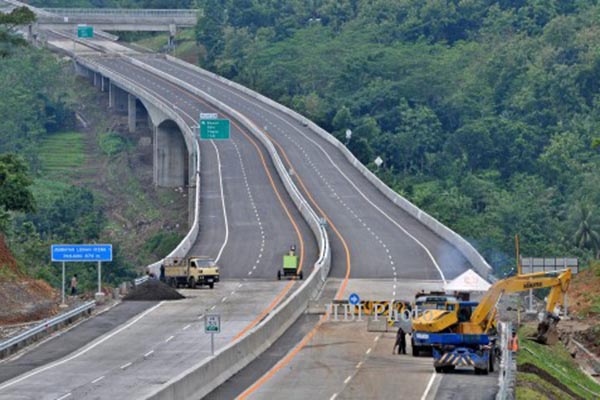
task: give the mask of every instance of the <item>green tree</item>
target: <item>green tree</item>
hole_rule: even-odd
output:
[[[28,173],[28,167],[22,159],[13,154],[4,154],[0,156],[0,231],[5,232],[9,218],[8,212],[14,211],[19,212],[32,212],[35,208],[35,201],[30,189],[32,181]]]
[[[221,52],[224,46],[223,33],[226,17],[224,8],[220,0],[203,0],[200,5],[202,9],[207,11],[202,13],[198,20],[195,30],[197,43],[205,47],[206,51],[206,58],[200,61],[209,66],[212,66],[216,58]]]
[[[578,248],[591,250],[596,258],[600,258],[600,225],[597,221],[592,209],[587,203],[581,203],[578,208],[578,213],[577,217],[578,225],[573,238]]]
[[[15,47],[25,45],[26,43],[22,38],[16,35],[16,29],[20,26],[25,26],[34,22],[36,18],[34,13],[26,7],[17,7],[8,14],[0,13],[0,57],[5,57],[12,53],[13,53]]]

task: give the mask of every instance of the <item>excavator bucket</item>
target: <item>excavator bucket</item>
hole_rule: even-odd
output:
[[[554,318],[550,317],[552,318],[547,318],[538,325],[536,337],[534,339],[537,343],[548,345],[552,345],[558,342],[559,338],[557,327],[557,324],[559,320],[558,318]]]

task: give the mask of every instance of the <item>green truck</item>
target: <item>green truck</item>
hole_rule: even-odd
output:
[[[291,245],[289,253],[283,256],[283,266],[282,270],[277,270],[277,277],[279,281],[283,278],[289,279],[294,279],[298,278],[302,280],[303,276],[302,271],[299,271],[299,262],[298,257],[296,254],[296,245]]]

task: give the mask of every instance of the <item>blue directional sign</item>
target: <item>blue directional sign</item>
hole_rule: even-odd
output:
[[[103,262],[112,261],[112,244],[75,245],[65,244],[51,245],[51,258],[53,262]]]
[[[359,304],[360,302],[360,298],[356,293],[352,293],[349,297],[348,301],[349,301],[350,304],[355,305]]]

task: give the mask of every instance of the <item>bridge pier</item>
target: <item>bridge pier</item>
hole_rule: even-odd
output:
[[[113,109],[118,112],[123,114],[127,112],[128,104],[128,93],[124,90],[110,82],[109,85],[109,108]]]
[[[130,94],[128,94],[128,128],[130,133],[134,133],[136,130],[137,112],[136,97]]]
[[[157,186],[166,187],[183,187],[188,185],[189,181],[189,159],[185,141],[179,128],[176,123],[171,120],[167,120],[158,125],[154,130],[154,181]]]

